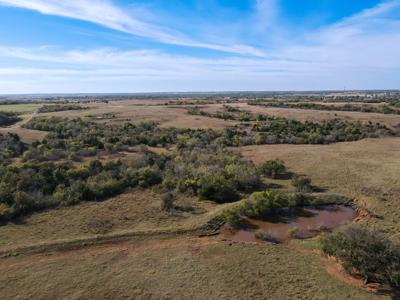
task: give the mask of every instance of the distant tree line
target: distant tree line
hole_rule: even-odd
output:
[[[368,105],[364,104],[362,105],[351,104],[347,103],[342,105],[334,105],[315,103],[307,102],[309,103],[298,103],[276,102],[267,102],[249,101],[248,104],[253,105],[267,107],[287,108],[296,109],[320,110],[327,111],[346,111],[357,112],[372,113],[395,114],[400,114],[400,109],[386,104],[378,105]]]
[[[253,113],[228,106],[224,106],[224,110],[213,113],[203,111],[198,107],[188,109],[188,114],[199,115],[227,120],[234,120],[239,121],[251,129],[249,130],[241,130],[236,127],[228,128],[224,130],[222,135],[225,145],[234,146],[269,144],[328,144],[337,142],[354,141],[366,138],[370,138],[395,135],[396,132],[379,123],[372,123],[352,122],[336,119],[325,121],[319,123],[310,121],[302,122],[281,117],[276,117],[260,113]]]
[[[41,106],[38,110],[39,113],[44,113],[55,112],[64,111],[79,110],[88,109],[79,105],[69,104],[55,104],[53,105],[47,105]]]

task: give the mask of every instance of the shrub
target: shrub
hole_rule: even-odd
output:
[[[138,182],[141,187],[149,187],[159,183],[162,181],[162,176],[161,172],[158,168],[149,166],[147,166],[140,169],[139,168],[138,177]]]
[[[18,191],[14,193],[14,199],[16,211],[18,214],[22,214],[27,213],[33,210],[34,206],[34,199],[28,194],[22,191]]]
[[[280,175],[283,175],[286,171],[286,167],[283,161],[278,159],[274,159],[276,160],[269,160],[263,163],[260,167],[260,171],[262,175],[267,176],[272,178],[276,178]]]
[[[295,175],[292,179],[292,184],[295,188],[297,192],[305,192],[303,193],[311,192],[312,190],[311,180],[309,177],[300,175]]]
[[[171,211],[174,207],[174,203],[176,199],[176,195],[172,192],[167,192],[161,196],[161,206],[162,210],[169,211]]]
[[[296,226],[293,227],[288,230],[288,235],[291,237],[296,237],[299,231],[299,228]]]
[[[10,112],[0,112],[0,127],[8,126],[13,124],[21,120],[22,119],[18,117],[16,113]]]
[[[239,196],[235,188],[233,183],[221,175],[215,174],[207,175],[201,177],[198,181],[198,188],[197,193],[202,199],[213,200],[219,203],[233,202],[238,200]]]
[[[236,187],[240,190],[251,190],[258,187],[261,183],[259,176],[257,173],[256,168],[251,162],[243,163],[230,164],[225,167],[228,177],[232,179]]]
[[[226,223],[232,227],[237,227],[240,225],[242,216],[243,217],[258,219],[263,219],[272,214],[275,213],[278,208],[288,207],[290,203],[289,204],[288,198],[285,194],[279,193],[272,191],[266,191],[262,192],[256,192],[251,195],[250,199],[240,201],[238,204],[233,207],[227,209],[222,212],[222,217]]]
[[[5,204],[0,202],[0,220],[7,220],[11,217],[12,211],[12,210],[9,206]]]
[[[239,211],[236,206],[232,208],[226,209],[222,212],[221,216],[224,221],[224,222],[233,228],[238,228],[241,222],[241,219]]]
[[[379,233],[367,230],[357,226],[352,226],[343,231],[327,236],[322,239],[322,250],[325,254],[337,257],[343,264],[343,266],[348,273],[358,272],[367,280],[374,280],[392,285],[393,286],[400,287],[400,246],[392,242]]]
[[[265,191],[261,192],[256,192],[251,195],[248,207],[246,210],[246,215],[252,218],[261,219],[270,214],[276,212],[276,209],[281,208],[288,207],[289,203],[288,198],[285,194],[278,193],[271,191]]]

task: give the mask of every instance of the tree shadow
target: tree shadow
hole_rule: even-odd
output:
[[[292,179],[295,174],[295,173],[288,171],[287,172],[279,174],[277,174],[274,178],[274,179],[283,180],[288,180]]]

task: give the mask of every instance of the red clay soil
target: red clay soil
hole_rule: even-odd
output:
[[[82,256],[80,257],[97,256],[103,254],[118,252],[131,256],[138,256],[148,250],[159,249],[187,247],[190,251],[197,252],[201,247],[219,242],[221,241],[214,237],[192,237],[190,238],[181,238],[157,241],[146,241],[137,245],[136,245],[130,241],[119,241],[107,243],[101,245],[79,246],[78,247],[66,250],[43,253],[27,255],[25,257],[21,257],[16,261],[12,259],[0,259],[0,270],[6,268],[6,269],[22,265],[28,265],[33,263],[57,260],[61,258],[72,256]]]
[[[366,283],[362,278],[354,276],[349,275],[344,269],[341,263],[334,257],[328,256],[323,259],[327,273],[332,276],[344,283],[354,286],[366,289],[367,291],[377,293],[382,291],[382,285],[378,283]]]

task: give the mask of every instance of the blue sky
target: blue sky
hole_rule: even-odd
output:
[[[0,0],[0,93],[54,93],[198,91],[272,90],[375,89],[400,88],[400,0],[175,0]]]

